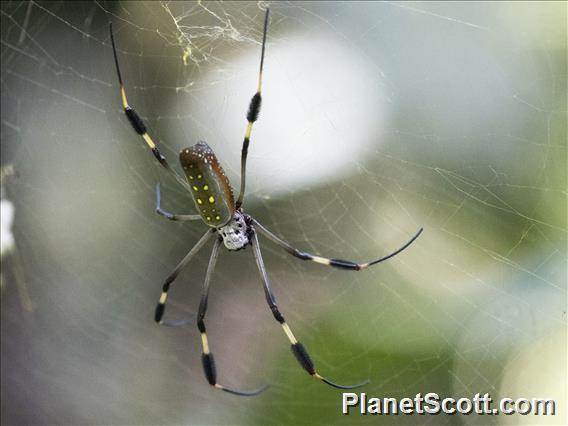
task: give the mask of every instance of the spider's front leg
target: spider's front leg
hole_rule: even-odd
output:
[[[269,16],[269,10],[267,7],[265,15],[264,25],[262,46],[260,66],[258,80],[257,90],[251,99],[246,117],[247,119],[247,124],[241,152],[241,181],[239,195],[236,204],[236,209],[240,208],[243,202],[244,198],[246,182],[246,166],[248,153],[248,149],[253,126],[259,116],[262,100],[262,80],[264,59]]]
[[[145,123],[135,110],[128,103],[120,69],[114,38],[112,23],[110,23],[109,26],[111,41],[116,69],[119,82],[123,110],[134,131],[142,138],[160,164],[184,187],[189,190],[191,190],[186,181],[171,167],[166,158],[159,150],[155,143],[149,134]]]

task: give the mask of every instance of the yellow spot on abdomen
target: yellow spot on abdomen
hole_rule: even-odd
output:
[[[210,196],[208,200],[210,204],[213,204],[215,201],[214,197],[212,196]]]
[[[198,187],[197,186],[193,186],[193,189],[196,191],[198,191]]]
[[[196,199],[196,200],[199,205],[202,205],[203,203],[203,201],[199,198]]]
[[[204,191],[207,191],[209,189],[208,185],[204,185],[203,188]]]

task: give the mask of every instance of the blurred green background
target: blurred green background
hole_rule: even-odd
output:
[[[363,392],[376,397],[412,397],[420,391],[459,398],[487,392],[493,397],[556,398],[557,416],[341,416],[341,393],[308,377],[291,355],[288,342],[269,312],[250,250],[221,254],[213,280],[207,325],[221,383],[245,389],[269,382],[272,388],[257,398],[240,398],[211,390],[201,371],[199,333],[194,325],[176,329],[156,327],[152,318],[162,281],[206,229],[201,223],[172,223],[154,214],[154,185],[162,182],[164,207],[174,212],[192,212],[191,197],[161,170],[123,116],[108,34],[108,21],[114,24],[129,101],[139,111],[172,164],[177,165],[177,151],[203,138],[213,147],[233,183],[238,183],[239,155],[248,101],[255,89],[264,8],[269,2],[1,2],[1,165],[13,165],[16,175],[3,179],[3,197],[13,203],[15,249],[2,257],[1,330],[1,418],[8,424],[566,424],[567,297],[566,2],[402,2],[273,2],[265,68],[263,109],[251,143],[246,211],[294,245],[323,255],[365,261],[392,251],[423,225],[425,232],[413,246],[393,260],[357,274],[292,259],[268,241],[261,240],[266,264],[280,307],[298,338],[307,346],[322,374],[343,384],[371,378]],[[172,286],[168,318],[194,317],[210,247],[204,249]]]

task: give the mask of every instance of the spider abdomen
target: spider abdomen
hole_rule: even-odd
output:
[[[191,188],[192,195],[197,209],[203,220],[207,225],[216,228],[223,226],[233,219],[233,214],[235,210],[235,204],[232,189],[228,180],[214,153],[207,143],[201,141],[193,146],[182,150],[179,155],[180,161]]]

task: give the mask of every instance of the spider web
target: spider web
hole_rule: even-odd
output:
[[[566,423],[566,165],[566,3],[422,3],[278,2],[271,5],[261,116],[254,128],[249,157],[246,211],[298,248],[331,257],[367,261],[396,249],[423,225],[425,233],[404,253],[384,264],[359,273],[336,270],[291,258],[265,239],[260,239],[266,264],[282,312],[324,376],[344,384],[369,377],[372,383],[361,390],[370,396],[403,398],[429,392],[460,398],[488,392],[493,397],[556,398],[557,416],[341,416],[341,392],[310,379],[291,356],[288,342],[267,308],[251,251],[222,252],[213,279],[207,325],[221,383],[246,390],[267,382],[273,386],[259,398],[243,399],[209,389],[201,371],[199,334],[194,324],[178,329],[156,327],[151,319],[162,281],[206,229],[201,223],[172,223],[154,214],[154,186],[161,181],[164,209],[190,214],[191,199],[155,162],[122,114],[107,25],[113,21],[127,94],[171,163],[177,165],[177,151],[202,139],[212,146],[232,182],[237,183],[246,109],[256,85],[265,3],[155,2],[1,2],[2,165],[12,164],[17,174],[1,183],[15,207],[15,251],[2,258],[2,422],[6,424],[285,424],[399,423],[403,424]],[[207,246],[172,285],[167,318],[194,318],[210,250]]]

